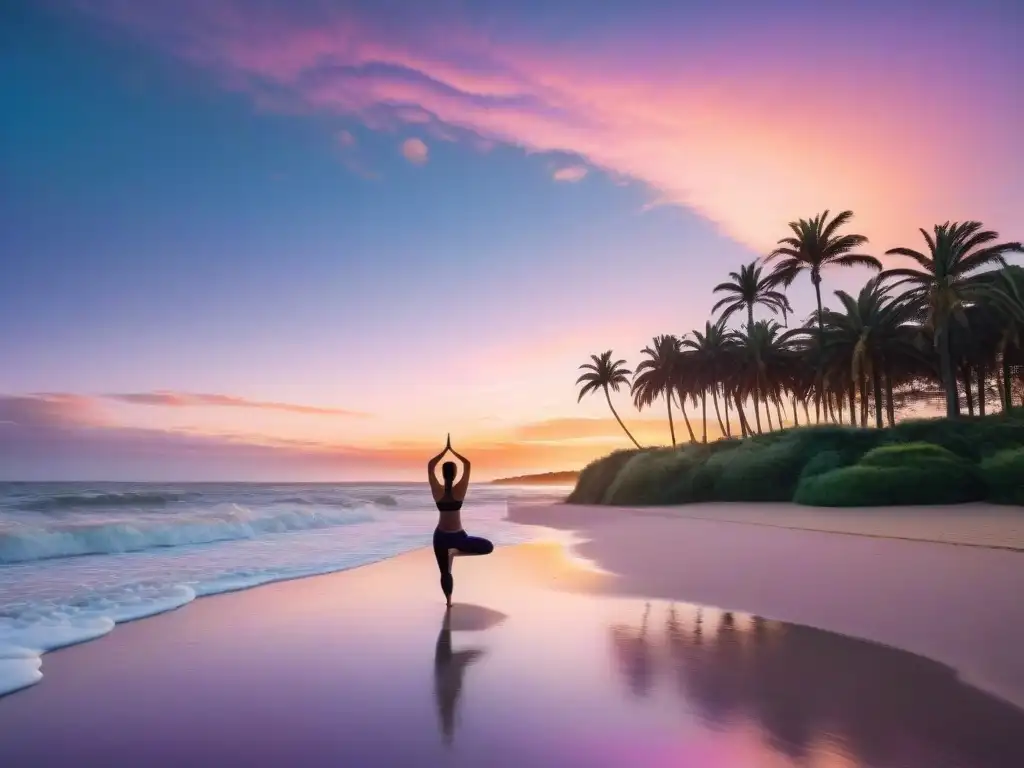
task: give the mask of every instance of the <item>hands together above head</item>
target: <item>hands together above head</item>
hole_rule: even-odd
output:
[[[438,461],[445,456],[446,453],[450,452],[457,458],[463,462],[468,464],[468,460],[454,449],[451,444],[450,433],[448,433],[446,437],[446,443],[444,449],[434,457],[434,461]]]

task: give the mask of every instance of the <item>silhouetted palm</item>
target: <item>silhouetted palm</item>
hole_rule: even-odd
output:
[[[585,396],[598,390],[604,391],[608,405],[620,426],[638,449],[642,448],[626,427],[617,413],[610,399],[610,390],[619,391],[620,387],[624,385],[628,387],[631,370],[625,367],[625,360],[612,361],[612,351],[608,350],[600,355],[591,355],[591,362],[582,364],[579,369],[587,371],[577,379],[576,384],[583,384],[579,391],[578,402]]]
[[[1005,266],[1004,254],[1024,250],[1019,242],[995,243],[999,233],[984,229],[979,221],[965,222],[948,222],[934,227],[934,235],[920,229],[928,247],[928,254],[904,247],[887,250],[887,255],[901,255],[917,263],[917,267],[887,269],[883,274],[896,287],[906,286],[906,296],[918,302],[927,314],[927,322],[933,330],[940,366],[940,375],[945,393],[947,417],[955,417],[959,411],[956,381],[950,351],[950,325],[952,321],[965,322],[964,308],[966,304],[984,299],[985,295],[996,289],[991,282],[973,279],[977,272],[986,267]]]
[[[834,292],[843,307],[843,311],[824,310],[820,318],[824,331],[824,349],[826,357],[836,359],[848,375],[853,386],[849,389],[851,416],[854,410],[854,392],[865,379],[871,383],[874,399],[876,426],[882,428],[882,390],[888,361],[911,352],[914,343],[907,325],[915,318],[917,311],[912,303],[904,299],[893,299],[876,275],[863,287],[856,298],[843,291]]]
[[[641,353],[647,357],[637,366],[631,388],[635,405],[638,410],[650,405],[659,397],[665,397],[672,445],[676,446],[676,442],[672,412],[672,395],[675,385],[680,353],[680,340],[671,334],[654,337],[652,346],[646,347]]]
[[[691,359],[697,372],[700,383],[703,409],[704,409],[703,442],[707,443],[707,429],[705,393],[711,390],[714,407],[722,435],[726,435],[727,431],[720,412],[718,397],[718,392],[728,360],[729,333],[725,327],[726,316],[724,315],[714,323],[707,321],[704,332],[693,330],[691,338],[685,338],[682,343],[684,348],[692,350]]]
[[[792,309],[785,294],[774,289],[777,284],[770,275],[762,276],[762,269],[756,260],[740,267],[740,272],[730,272],[731,281],[719,284],[713,289],[713,293],[729,293],[712,307],[712,315],[722,309],[721,321],[725,322],[736,312],[746,309],[748,327],[753,324],[753,308],[757,303],[769,308],[773,312],[781,312],[785,317]]]
[[[853,212],[848,210],[840,213],[829,222],[827,210],[811,219],[802,219],[788,224],[794,235],[778,241],[778,247],[765,259],[766,263],[776,262],[770,278],[773,285],[790,286],[802,271],[809,272],[815,291],[818,314],[822,312],[821,291],[821,273],[824,268],[834,266],[850,267],[861,266],[876,270],[882,270],[882,264],[875,257],[855,252],[867,243],[867,237],[857,234],[839,234],[839,230],[853,218]],[[816,410],[820,408],[820,393],[816,400]],[[820,338],[822,328],[819,321],[818,330]]]
[[[764,393],[775,392],[774,383],[784,378],[794,359],[790,341],[795,335],[795,331],[784,331],[780,325],[772,321],[756,321],[753,325],[742,331],[732,332],[731,337],[737,351],[737,386],[742,396],[752,396],[758,433],[762,432],[759,410],[759,401]]]
[[[1002,402],[1004,413],[1008,413],[1012,406],[1011,359],[1015,353],[1019,361],[1024,337],[1024,269],[1013,264],[993,274],[996,289],[992,295],[996,299],[990,309],[998,321],[998,333],[995,352],[1000,369],[999,384],[999,392]]]

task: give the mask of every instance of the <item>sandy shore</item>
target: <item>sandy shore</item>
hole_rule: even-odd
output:
[[[510,518],[518,522],[574,530],[588,540],[575,549],[617,575],[608,586],[617,593],[649,596],[714,605],[821,628],[890,645],[949,664],[968,680],[1024,708],[1024,536],[1024,514],[1018,509],[978,505],[925,508],[842,510],[807,508],[789,504],[741,505],[706,504],[672,508],[621,508],[568,505],[521,506],[510,510]]]
[[[970,768],[1017,768],[1024,763],[1024,711],[1006,703],[1024,692],[1020,647],[1024,647],[1024,555],[1013,551],[680,518],[671,510],[633,512],[558,506],[511,509],[512,519],[578,529],[589,541],[578,550],[611,573],[588,571],[557,545],[525,545],[456,561],[456,608],[445,613],[431,551],[423,550],[364,568],[203,599],[171,613],[119,627],[99,641],[48,654],[42,684],[0,700],[0,764],[6,765],[503,766],[615,767],[641,765],[862,768],[898,765]],[[962,676],[1001,696],[967,685]]]

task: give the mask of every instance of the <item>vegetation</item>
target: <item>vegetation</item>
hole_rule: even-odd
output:
[[[831,218],[828,212],[788,224],[791,231],[765,259],[743,266],[713,290],[722,296],[702,331],[655,337],[634,374],[608,350],[584,365],[579,397],[601,389],[616,419],[638,450],[618,452],[585,468],[570,500],[594,503],[678,503],[710,499],[791,500],[823,505],[928,503],[990,497],[1016,504],[1021,492],[1013,472],[1021,467],[1024,426],[1013,413],[1014,403],[1024,405],[1024,268],[1006,263],[1007,254],[1024,252],[1020,242],[1005,242],[978,222],[947,222],[922,233],[926,248],[897,247],[886,251],[891,268],[866,252],[867,238],[844,231],[853,220],[850,210]],[[672,447],[642,450],[615,410],[609,393],[628,385],[638,410],[664,398]],[[837,289],[833,306],[822,304],[823,271],[832,267],[862,267],[874,272],[856,295]],[[816,292],[816,307],[803,323],[790,327],[791,306],[784,291],[806,271]],[[916,407],[942,403],[945,419],[907,420]],[[688,444],[677,449],[673,405],[686,425]],[[722,439],[708,443],[708,403]],[[727,326],[733,317],[743,318],[737,328]],[[698,411],[698,431],[689,417]],[[755,308],[770,315],[755,319]]]
[[[951,503],[984,500],[1010,504],[1024,504],[1024,408],[1005,414],[962,418],[954,422],[943,419],[906,421],[881,429],[828,425],[814,425],[777,431],[744,439],[723,439],[713,443],[619,451],[595,461],[583,469],[568,502],[586,504],[657,505],[712,501],[788,501],[819,506],[861,506]]]
[[[985,482],[989,490],[989,500],[996,503],[1024,505],[1024,448],[1020,447],[1001,451],[991,456],[981,463],[981,469]]]

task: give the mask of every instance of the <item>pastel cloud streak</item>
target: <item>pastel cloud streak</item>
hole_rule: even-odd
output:
[[[951,218],[980,218],[993,227],[1009,229],[1024,206],[1024,162],[1016,143],[1024,115],[1013,85],[1022,63],[1015,45],[994,39],[1009,28],[980,7],[959,18],[946,7],[858,4],[813,11],[801,3],[747,15],[738,10],[662,23],[655,17],[622,31],[548,44],[518,23],[500,35],[449,10],[385,21],[366,10],[202,1],[134,3],[127,0],[83,0],[81,6],[214,73],[226,87],[249,93],[260,108],[354,118],[372,129],[397,130],[410,124],[519,146],[531,151],[572,153],[599,169],[649,184],[655,198],[691,207],[743,243],[763,250],[785,233],[784,222],[825,209],[854,208],[860,228],[883,248],[914,235],[916,227]]]
[[[296,414],[325,416],[368,417],[366,413],[345,409],[249,399],[225,394],[203,394],[167,391],[109,394],[105,399],[136,405],[162,406],[179,408],[186,407],[223,407],[278,411]]]
[[[555,181],[574,183],[582,180],[587,175],[588,171],[586,167],[577,165],[559,168],[555,171],[552,176]]]
[[[410,162],[417,165],[425,164],[428,160],[429,156],[429,151],[427,146],[421,139],[415,138],[411,138],[404,141],[401,146],[401,150],[404,157]]]
[[[144,427],[118,421],[103,405],[111,398],[55,393],[35,395],[0,395],[0,479],[53,479],[57,477],[84,479],[232,479],[311,480],[420,478],[426,461],[441,446],[421,441],[393,440],[366,446],[319,439],[297,439],[271,435],[207,432],[196,429]],[[603,419],[554,419],[455,440],[461,450],[472,458],[481,479],[515,473],[577,468],[596,457],[625,446],[626,438],[611,417]],[[664,420],[632,419],[629,426],[639,438],[653,443],[667,440],[667,428]],[[146,396],[140,402],[159,405],[177,402]]]

